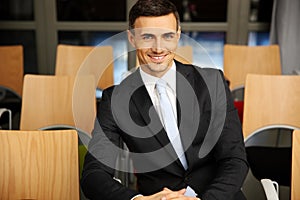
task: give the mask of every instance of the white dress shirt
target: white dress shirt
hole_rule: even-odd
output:
[[[156,110],[158,114],[163,125],[164,125],[164,123],[162,117],[162,113],[160,107],[159,101],[159,97],[158,93],[155,88],[155,85],[159,78],[148,74],[145,72],[140,68],[140,72],[141,76],[149,95]],[[173,63],[171,67],[161,79],[162,79],[167,82],[167,94],[170,100],[172,107],[174,116],[177,121],[177,117],[176,96],[176,66],[174,62]]]

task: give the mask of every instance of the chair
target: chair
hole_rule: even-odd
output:
[[[243,130],[244,134],[247,156],[251,171],[254,177],[259,181],[262,179],[270,179],[277,182],[281,186],[285,186],[290,187],[291,161],[291,138],[293,130],[300,128],[300,118],[298,114],[300,111],[300,89],[298,86],[300,83],[300,76],[268,75],[248,74],[246,80],[245,86]],[[267,182],[263,180],[262,182],[264,186]],[[254,193],[252,190],[250,193]]]
[[[175,53],[175,57],[174,59],[178,60],[178,61],[183,63],[186,64],[192,64],[193,62],[193,50],[192,46],[179,46],[176,51]]]
[[[10,131],[12,128],[12,113],[10,109],[4,108],[0,108],[0,120],[1,118],[4,113],[8,113],[8,125],[9,123],[8,128]],[[1,125],[0,128],[1,129],[2,129]]]
[[[87,146],[91,137],[91,133],[93,128],[96,115],[95,81],[93,75],[76,77],[70,76],[57,76],[35,75],[31,75],[27,74],[24,78],[23,98],[20,125],[20,130],[58,130],[73,129],[77,131],[79,141],[78,145],[79,153],[79,170],[80,176],[83,166],[83,160],[87,150]]]
[[[256,74],[277,75],[281,75],[281,66],[279,46],[278,45],[260,46],[253,46],[235,45],[225,44],[224,47],[224,74],[230,82],[230,88],[232,91],[239,88],[244,87],[247,74]]]
[[[23,73],[24,68],[23,63],[23,46],[19,45],[14,45],[10,46],[0,46],[0,105],[0,109],[8,110],[12,112],[9,115],[9,119],[8,124],[6,119],[2,118],[0,122],[2,128],[7,129],[19,129],[19,116],[21,108],[21,101],[23,81]]]
[[[291,140],[292,132],[296,127],[286,127],[278,125],[273,125],[256,131],[245,141],[247,157],[248,162],[250,167],[250,171],[247,177],[243,188],[248,199],[254,199],[253,194],[256,200],[264,199],[266,198],[260,198],[259,195],[263,196],[265,193],[268,199],[276,200],[273,198],[281,196],[284,200],[289,198],[289,194],[291,179]],[[265,189],[267,187],[274,188],[273,195],[269,196],[270,193],[262,192],[265,190],[262,190],[260,194],[259,188],[261,187],[259,181]],[[250,189],[252,187],[256,187],[256,190]],[[253,193],[250,196],[249,193]]]
[[[300,160],[298,155],[300,151],[300,130],[296,130],[293,132],[292,153],[292,157],[291,186],[291,200],[296,200],[300,199],[300,164]],[[278,185],[274,184],[274,182],[268,179],[263,179],[262,181],[263,187],[267,197],[267,200],[277,200],[279,199],[278,190]]]
[[[62,127],[67,126],[76,128],[90,135],[93,128],[96,114],[95,87],[93,76],[80,76],[76,78],[69,76],[58,76],[36,75],[29,75],[29,74],[24,77],[23,97],[20,124],[20,130],[35,130],[45,128]]]
[[[79,73],[81,75],[95,75],[96,86],[102,90],[114,84],[113,69],[114,68],[113,64],[114,60],[113,55],[113,50],[112,46],[85,46],[67,45],[59,44],[57,47],[55,75],[64,75],[75,76]]]
[[[296,200],[300,199],[300,155],[299,157],[300,149],[300,130],[295,130],[293,133],[292,155],[292,165],[291,192],[291,200]]]
[[[256,130],[261,128],[265,126],[274,125],[284,125],[296,127],[300,128],[300,119],[299,115],[300,111],[300,86],[300,76],[278,75],[261,75],[249,74],[246,81],[244,107],[244,118],[243,127],[244,137],[246,140],[248,136]]]
[[[16,93],[20,96],[22,96],[23,77],[24,73],[23,54],[23,47],[20,45],[17,45],[13,46],[0,46],[0,86],[4,86],[4,87],[8,88]]]
[[[247,74],[251,73],[256,74],[281,75],[280,51],[278,45],[261,46],[253,46],[235,45],[226,44],[224,47],[224,74],[230,83],[229,86],[232,92],[235,106],[238,110],[240,121],[243,122],[243,111],[244,87]]]
[[[0,199],[54,199],[79,200],[78,152],[78,143],[77,134],[75,130],[53,131],[18,131],[0,130],[0,144],[1,148],[0,171],[1,171],[0,182],[1,191],[0,195]]]

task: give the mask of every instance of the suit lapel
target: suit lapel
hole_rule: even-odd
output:
[[[166,133],[164,134],[159,134],[159,132],[164,131],[163,126],[161,123],[160,119],[154,107],[150,97],[146,88],[141,78],[139,70],[136,70],[136,72],[134,72],[133,77],[135,81],[132,81],[132,87],[135,91],[133,92],[132,99],[133,103],[136,107],[143,119],[145,124],[144,125],[148,127],[151,133],[157,140],[161,145],[162,146],[164,146],[169,143],[169,140]]]
[[[183,147],[186,153],[185,154],[188,164],[188,169],[192,168],[193,164],[195,160],[195,156],[194,150],[191,144],[196,136],[200,119],[199,113],[200,113],[197,97],[194,90],[195,86],[195,80],[193,72],[194,68],[186,66],[180,63],[176,62],[177,72],[176,80],[177,96],[177,110],[179,129],[180,134]]]

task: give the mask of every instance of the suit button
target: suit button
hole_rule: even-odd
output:
[[[186,177],[185,177],[184,181],[187,182],[188,182],[192,179],[188,176]]]

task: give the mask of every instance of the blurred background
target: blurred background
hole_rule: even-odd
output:
[[[0,0],[0,45],[22,44],[24,48],[24,73],[39,74],[54,74],[55,66],[55,57],[57,44],[89,45],[97,45],[106,39],[127,29],[128,23],[127,18],[129,10],[137,0],[27,0]],[[223,44],[267,45],[269,44],[269,35],[273,4],[273,0],[172,0],[177,7],[179,11],[182,23],[182,32],[198,42],[205,48],[215,64],[219,68],[223,69]],[[123,73],[134,66],[133,63],[135,58],[132,56],[126,56],[114,64],[114,79],[115,83],[120,82]],[[113,51],[125,51],[129,48],[126,40],[114,41],[114,44],[119,47]],[[197,56],[194,56],[195,63],[197,64]]]

